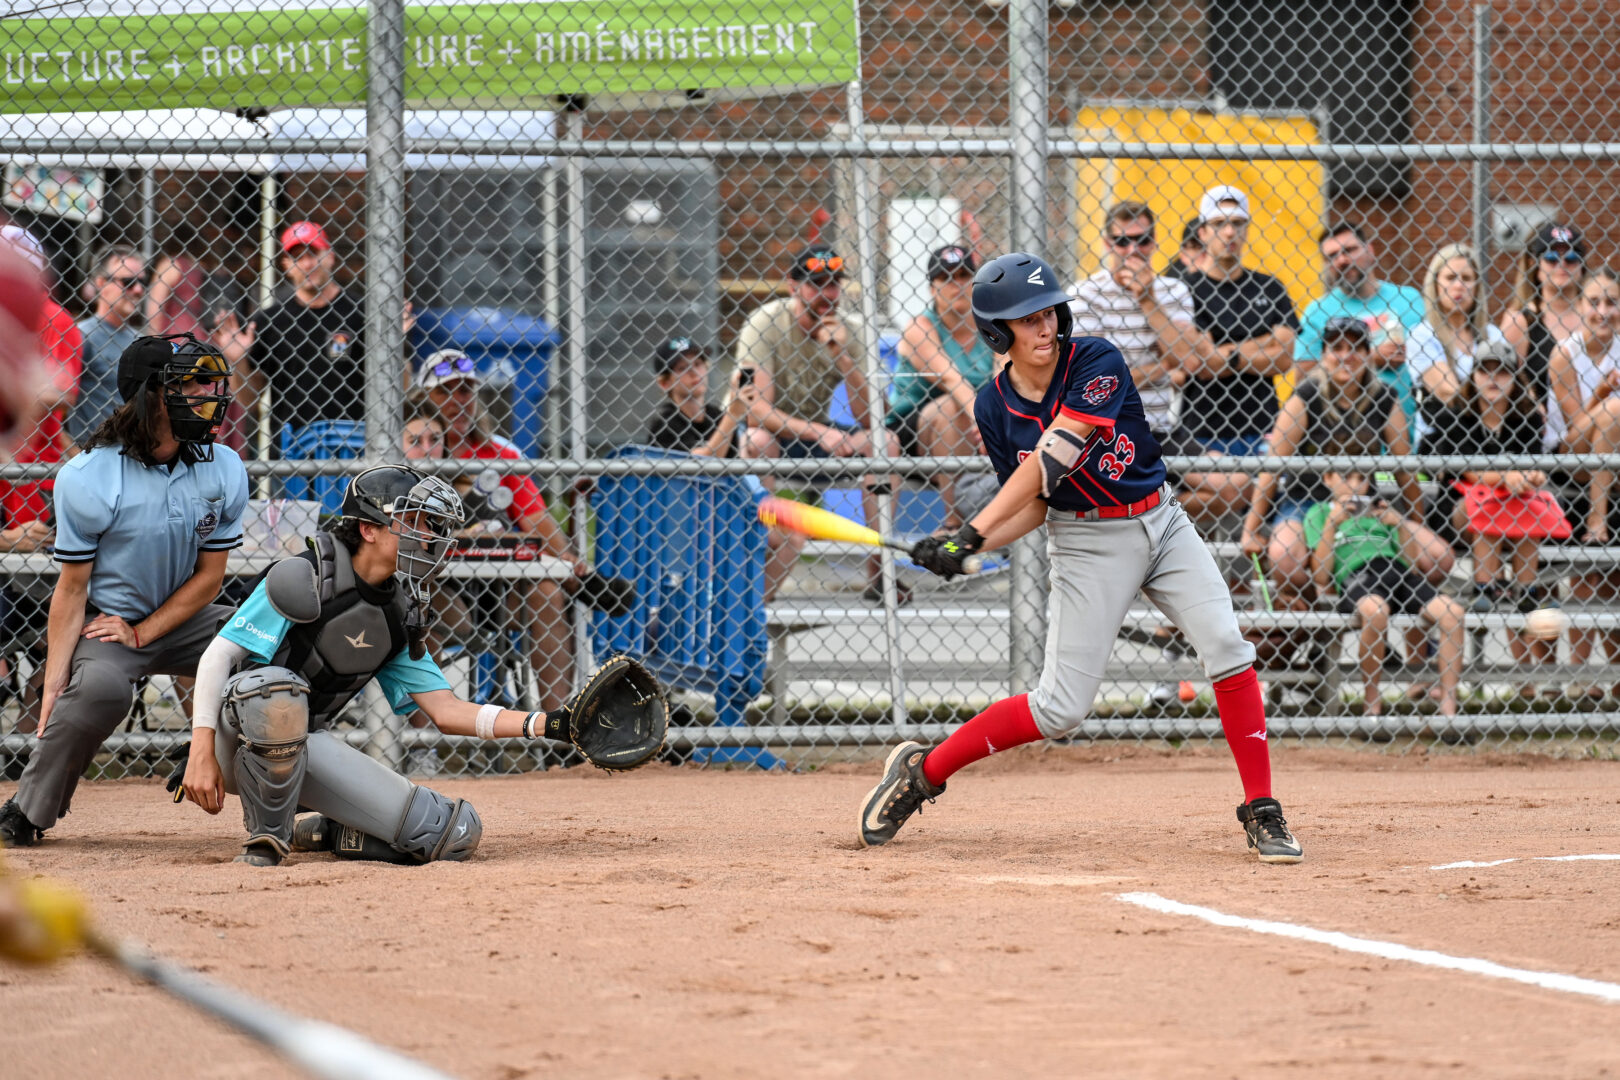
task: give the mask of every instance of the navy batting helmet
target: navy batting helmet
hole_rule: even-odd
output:
[[[972,310],[979,335],[995,353],[1004,354],[1010,349],[1014,338],[1008,321],[1052,307],[1057,309],[1059,346],[1069,339],[1073,323],[1068,297],[1054,268],[1034,254],[1016,252],[1003,255],[985,264],[975,275],[972,290]]]

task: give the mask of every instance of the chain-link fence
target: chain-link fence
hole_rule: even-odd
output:
[[[1610,487],[1620,433],[1620,285],[1609,271],[1620,119],[1610,107],[1620,35],[1607,4],[1368,3],[1348,6],[939,0],[926,4],[380,4],[357,10],[206,0],[73,2],[0,16],[7,101],[0,122],[5,216],[51,271],[48,416],[5,466],[0,767],[15,777],[32,746],[58,567],[49,475],[118,408],[117,357],[138,334],[196,334],[232,364],[232,402],[219,439],[245,461],[252,493],[225,586],[230,602],[338,510],[346,477],[365,462],[406,461],[454,479],[471,515],[435,601],[434,655],[458,695],[535,709],[557,704],[596,659],[619,649],[647,657],[675,690],[674,753],[703,760],[814,763],[909,737],[936,739],[996,698],[1036,686],[1047,648],[1048,567],[1040,531],[988,555],[981,573],[943,583],[900,551],[760,525],[766,495],[810,503],[907,542],[974,519],[998,489],[974,404],[1001,364],[977,334],[968,306],[975,266],[1007,250],[1037,250],[1070,282],[1077,331],[1119,346],[1178,498],[1215,553],[1266,684],[1272,731],[1303,736],[1588,750],[1609,745],[1620,682],[1620,556]],[[1209,682],[1189,638],[1141,595],[1128,607],[1082,738],[1208,739],[1221,731]],[[355,743],[415,773],[519,770],[566,760],[547,750],[449,738],[390,716],[380,698],[358,701],[341,721]],[[97,762],[110,774],[160,772],[186,737],[185,683],[154,675]],[[1041,391],[1003,373],[998,407],[1045,407]],[[1116,616],[1099,603],[1094,624],[1054,630],[1108,638]]]

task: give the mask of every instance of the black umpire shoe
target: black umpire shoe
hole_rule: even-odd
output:
[[[44,835],[44,830],[34,825],[23,813],[13,799],[8,799],[0,809],[0,844],[6,847],[23,847],[37,845]]]
[[[944,783],[936,786],[928,782],[921,765],[930,750],[918,743],[909,741],[898,745],[887,758],[883,777],[868,795],[862,806],[860,822],[860,841],[863,847],[879,846],[893,839],[899,829],[912,814],[918,812],[923,801],[932,801],[946,789]]]
[[[1276,799],[1267,797],[1237,806],[1237,818],[1243,823],[1249,849],[1256,852],[1261,863],[1300,863],[1303,858],[1302,848],[1288,828],[1280,804]]]

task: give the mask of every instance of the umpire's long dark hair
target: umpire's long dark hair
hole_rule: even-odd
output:
[[[147,466],[159,464],[154,454],[159,442],[152,419],[155,409],[161,407],[157,394],[148,391],[144,409],[140,400],[126,402],[117,407],[84,441],[81,448],[86,451],[102,446],[118,446],[124,454],[134,457]]]

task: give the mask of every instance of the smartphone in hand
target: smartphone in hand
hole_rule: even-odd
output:
[[[754,385],[757,369],[752,366],[743,366],[738,369],[738,389]]]

